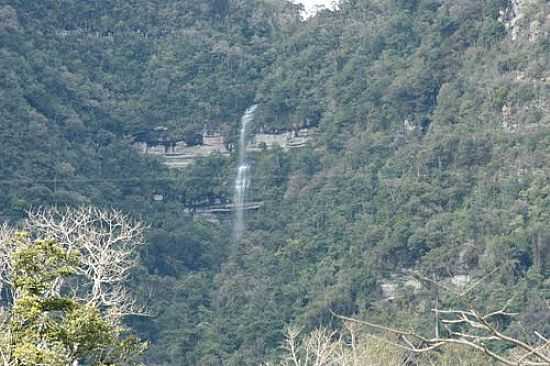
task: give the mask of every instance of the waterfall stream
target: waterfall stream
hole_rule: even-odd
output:
[[[235,209],[235,216],[233,226],[234,242],[239,242],[245,227],[244,220],[244,206],[246,198],[246,192],[249,186],[249,166],[246,157],[247,133],[247,126],[253,119],[257,105],[253,105],[247,109],[241,119],[241,124],[239,144],[239,159],[238,163],[237,174],[234,185],[234,197],[233,201]]]

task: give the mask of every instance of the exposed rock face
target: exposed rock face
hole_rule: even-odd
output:
[[[301,4],[305,7],[301,14],[303,20],[307,19],[313,16],[321,10],[325,9],[336,10],[338,7],[336,1],[330,0],[293,0],[292,2],[297,4]]]
[[[411,290],[415,292],[422,288],[421,282],[414,278],[409,276],[399,276],[395,275],[390,278],[383,280],[380,284],[382,299],[386,301],[392,301],[398,297],[399,290],[403,289],[407,289]]]
[[[506,71],[502,76],[508,84],[508,88],[515,92],[506,97],[500,108],[501,119],[501,126],[506,133],[531,133],[543,126],[547,127],[550,123],[550,96],[548,92],[550,83],[550,75],[544,58],[541,54],[517,64],[510,71]],[[514,41],[507,46],[525,50],[537,45],[533,45],[529,43],[536,43],[543,44],[550,36],[550,0],[508,0],[508,7],[500,12],[499,21],[503,23],[509,35],[509,40]]]
[[[140,152],[144,154],[162,156],[165,164],[171,168],[183,168],[189,165],[195,160],[199,158],[208,156],[212,154],[217,153],[224,155],[230,155],[225,145],[223,136],[219,134],[209,134],[205,133],[202,140],[202,144],[193,146],[187,144],[183,141],[168,141],[154,144],[145,142],[137,142],[133,144]]]
[[[550,17],[548,13],[549,4],[544,0],[510,0],[510,6],[503,10],[501,10],[499,19],[505,26],[510,35],[512,40],[518,40],[524,38],[530,42],[534,42],[546,35],[548,22],[550,24]]]
[[[394,274],[390,278],[382,280],[380,284],[381,295],[382,301],[392,301],[398,298],[403,294],[402,291],[405,290],[411,291],[416,294],[422,289],[429,289],[433,287],[432,283],[424,281],[410,275]],[[436,282],[441,289],[458,293],[464,291],[472,281],[472,277],[468,274],[458,274],[453,276],[436,280]]]
[[[285,150],[302,147],[306,145],[306,143],[312,140],[318,133],[318,128],[304,128],[293,131],[287,131],[280,133],[260,133],[253,136],[252,140],[246,150],[253,151],[260,151],[264,147],[269,149],[275,146],[279,146]]]
[[[403,123],[403,126],[406,132],[412,132],[416,130],[416,125],[414,124],[415,123],[408,120],[410,119],[405,119]]]
[[[224,137],[218,133],[204,133],[202,137],[202,143],[198,145],[189,145],[182,140],[173,140],[165,136],[161,139],[153,141],[137,141],[133,145],[141,154],[160,156],[163,158],[165,164],[171,168],[183,168],[188,166],[196,159],[217,153],[228,157],[230,153],[225,144]],[[259,133],[252,136],[251,141],[247,147],[247,151],[260,151],[265,148],[269,149],[278,146],[287,151],[294,148],[303,147],[315,137],[319,132],[317,128],[301,128],[301,129],[290,131],[286,131],[279,133]]]
[[[505,131],[508,132],[514,132],[517,130],[518,126],[517,122],[514,119],[512,108],[509,104],[504,104],[501,111],[502,115],[502,125]]]
[[[466,275],[456,275],[450,278],[450,283],[458,290],[464,290],[469,283],[471,282],[471,278],[470,275],[464,274]]]
[[[522,18],[520,10],[521,6],[522,0],[511,0],[510,6],[500,12],[499,20],[504,24],[508,32],[510,33],[513,40],[517,39],[519,32],[519,22]]]

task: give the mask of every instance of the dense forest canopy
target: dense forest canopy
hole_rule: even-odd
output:
[[[322,325],[338,331],[342,324],[331,312],[415,328],[428,333],[433,331],[432,307],[473,307],[488,312],[507,303],[518,315],[501,326],[511,335],[550,337],[550,230],[550,168],[550,2],[543,0],[341,0],[337,10],[325,9],[304,21],[300,6],[284,0],[103,0],[0,0],[0,221],[16,225],[32,207],[93,206],[119,209],[147,223],[139,267],[132,273],[131,286],[151,312],[151,317],[131,317],[126,320],[138,335],[152,343],[143,360],[150,365],[255,365],[277,358],[287,325],[294,324],[308,331]],[[303,147],[295,149],[265,148],[250,154],[252,178],[248,200],[263,203],[258,210],[246,212],[247,229],[240,243],[231,241],[231,215],[201,216],[199,210],[215,202],[231,202],[237,154],[205,156],[184,169],[168,169],[159,157],[140,154],[132,145],[136,138],[160,130],[189,142],[205,131],[221,133],[229,151],[234,151],[243,112],[252,104],[258,105],[251,132],[293,131],[312,126],[320,132]],[[420,275],[455,291],[439,291],[419,279]],[[474,283],[475,291],[457,294]]]

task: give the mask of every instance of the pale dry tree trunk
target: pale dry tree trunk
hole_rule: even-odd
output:
[[[0,365],[3,366],[15,366],[15,362],[11,356],[11,354],[10,350],[5,350],[1,348],[0,349]]]
[[[11,302],[14,296],[13,292],[12,273],[12,255],[16,250],[16,232],[14,228],[2,223],[0,226],[0,366],[15,366],[15,361],[13,358],[13,347],[12,336],[10,328],[10,313]]]
[[[358,333],[356,323],[346,322],[342,333],[321,328],[315,330],[308,334],[304,335],[294,328],[288,328],[284,343],[281,348],[282,352],[281,360],[272,366],[386,366],[401,365],[405,353],[391,349],[380,342],[363,336]],[[263,366],[270,366],[269,364]]]
[[[15,230],[6,224],[2,224],[0,227],[0,317],[6,309],[3,303],[8,300],[3,298],[3,296],[11,297],[12,281],[11,275],[12,271],[12,266],[11,259],[12,255],[15,250],[15,244],[14,240],[15,236]]]
[[[10,318],[7,309],[0,309],[0,366],[15,366],[15,361],[13,360],[12,353],[13,353],[12,344],[11,333],[9,325]],[[0,246],[2,243],[0,240]]]
[[[300,337],[301,331],[290,327],[287,331],[286,338],[282,348],[284,352],[284,359],[281,361],[280,366],[335,366],[340,365],[339,360],[343,359],[341,338],[334,339],[337,333],[323,329],[317,329],[304,337]]]

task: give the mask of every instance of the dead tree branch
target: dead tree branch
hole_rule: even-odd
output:
[[[123,316],[143,313],[143,309],[137,306],[127,288],[127,282],[130,272],[137,264],[137,247],[143,244],[143,235],[144,227],[142,223],[136,221],[116,210],[103,210],[91,207],[86,208],[46,209],[37,209],[28,212],[28,217],[24,224],[24,230],[30,232],[34,237],[53,239],[68,250],[78,251],[80,255],[80,264],[77,269],[78,273],[78,280],[70,286],[59,281],[52,291],[60,291],[65,287],[72,287],[74,296],[80,300],[97,306],[101,309],[105,309],[113,322],[118,322]]]
[[[518,314],[508,312],[505,308],[483,315],[473,310],[468,311],[460,310],[432,310],[443,317],[441,321],[448,335],[434,338],[424,337],[413,331],[406,331],[392,328],[367,321],[352,318],[332,313],[336,317],[345,321],[363,325],[371,329],[396,336],[397,341],[385,339],[386,342],[396,347],[418,354],[429,352],[446,345],[457,345],[476,350],[505,365],[512,366],[550,366],[550,341],[539,335],[540,342],[536,344],[531,344],[504,334],[494,323],[494,319],[501,317],[511,317]],[[517,352],[498,353],[492,349],[491,345],[498,343],[512,345]],[[368,332],[369,336],[378,339],[385,338],[372,332]]]

